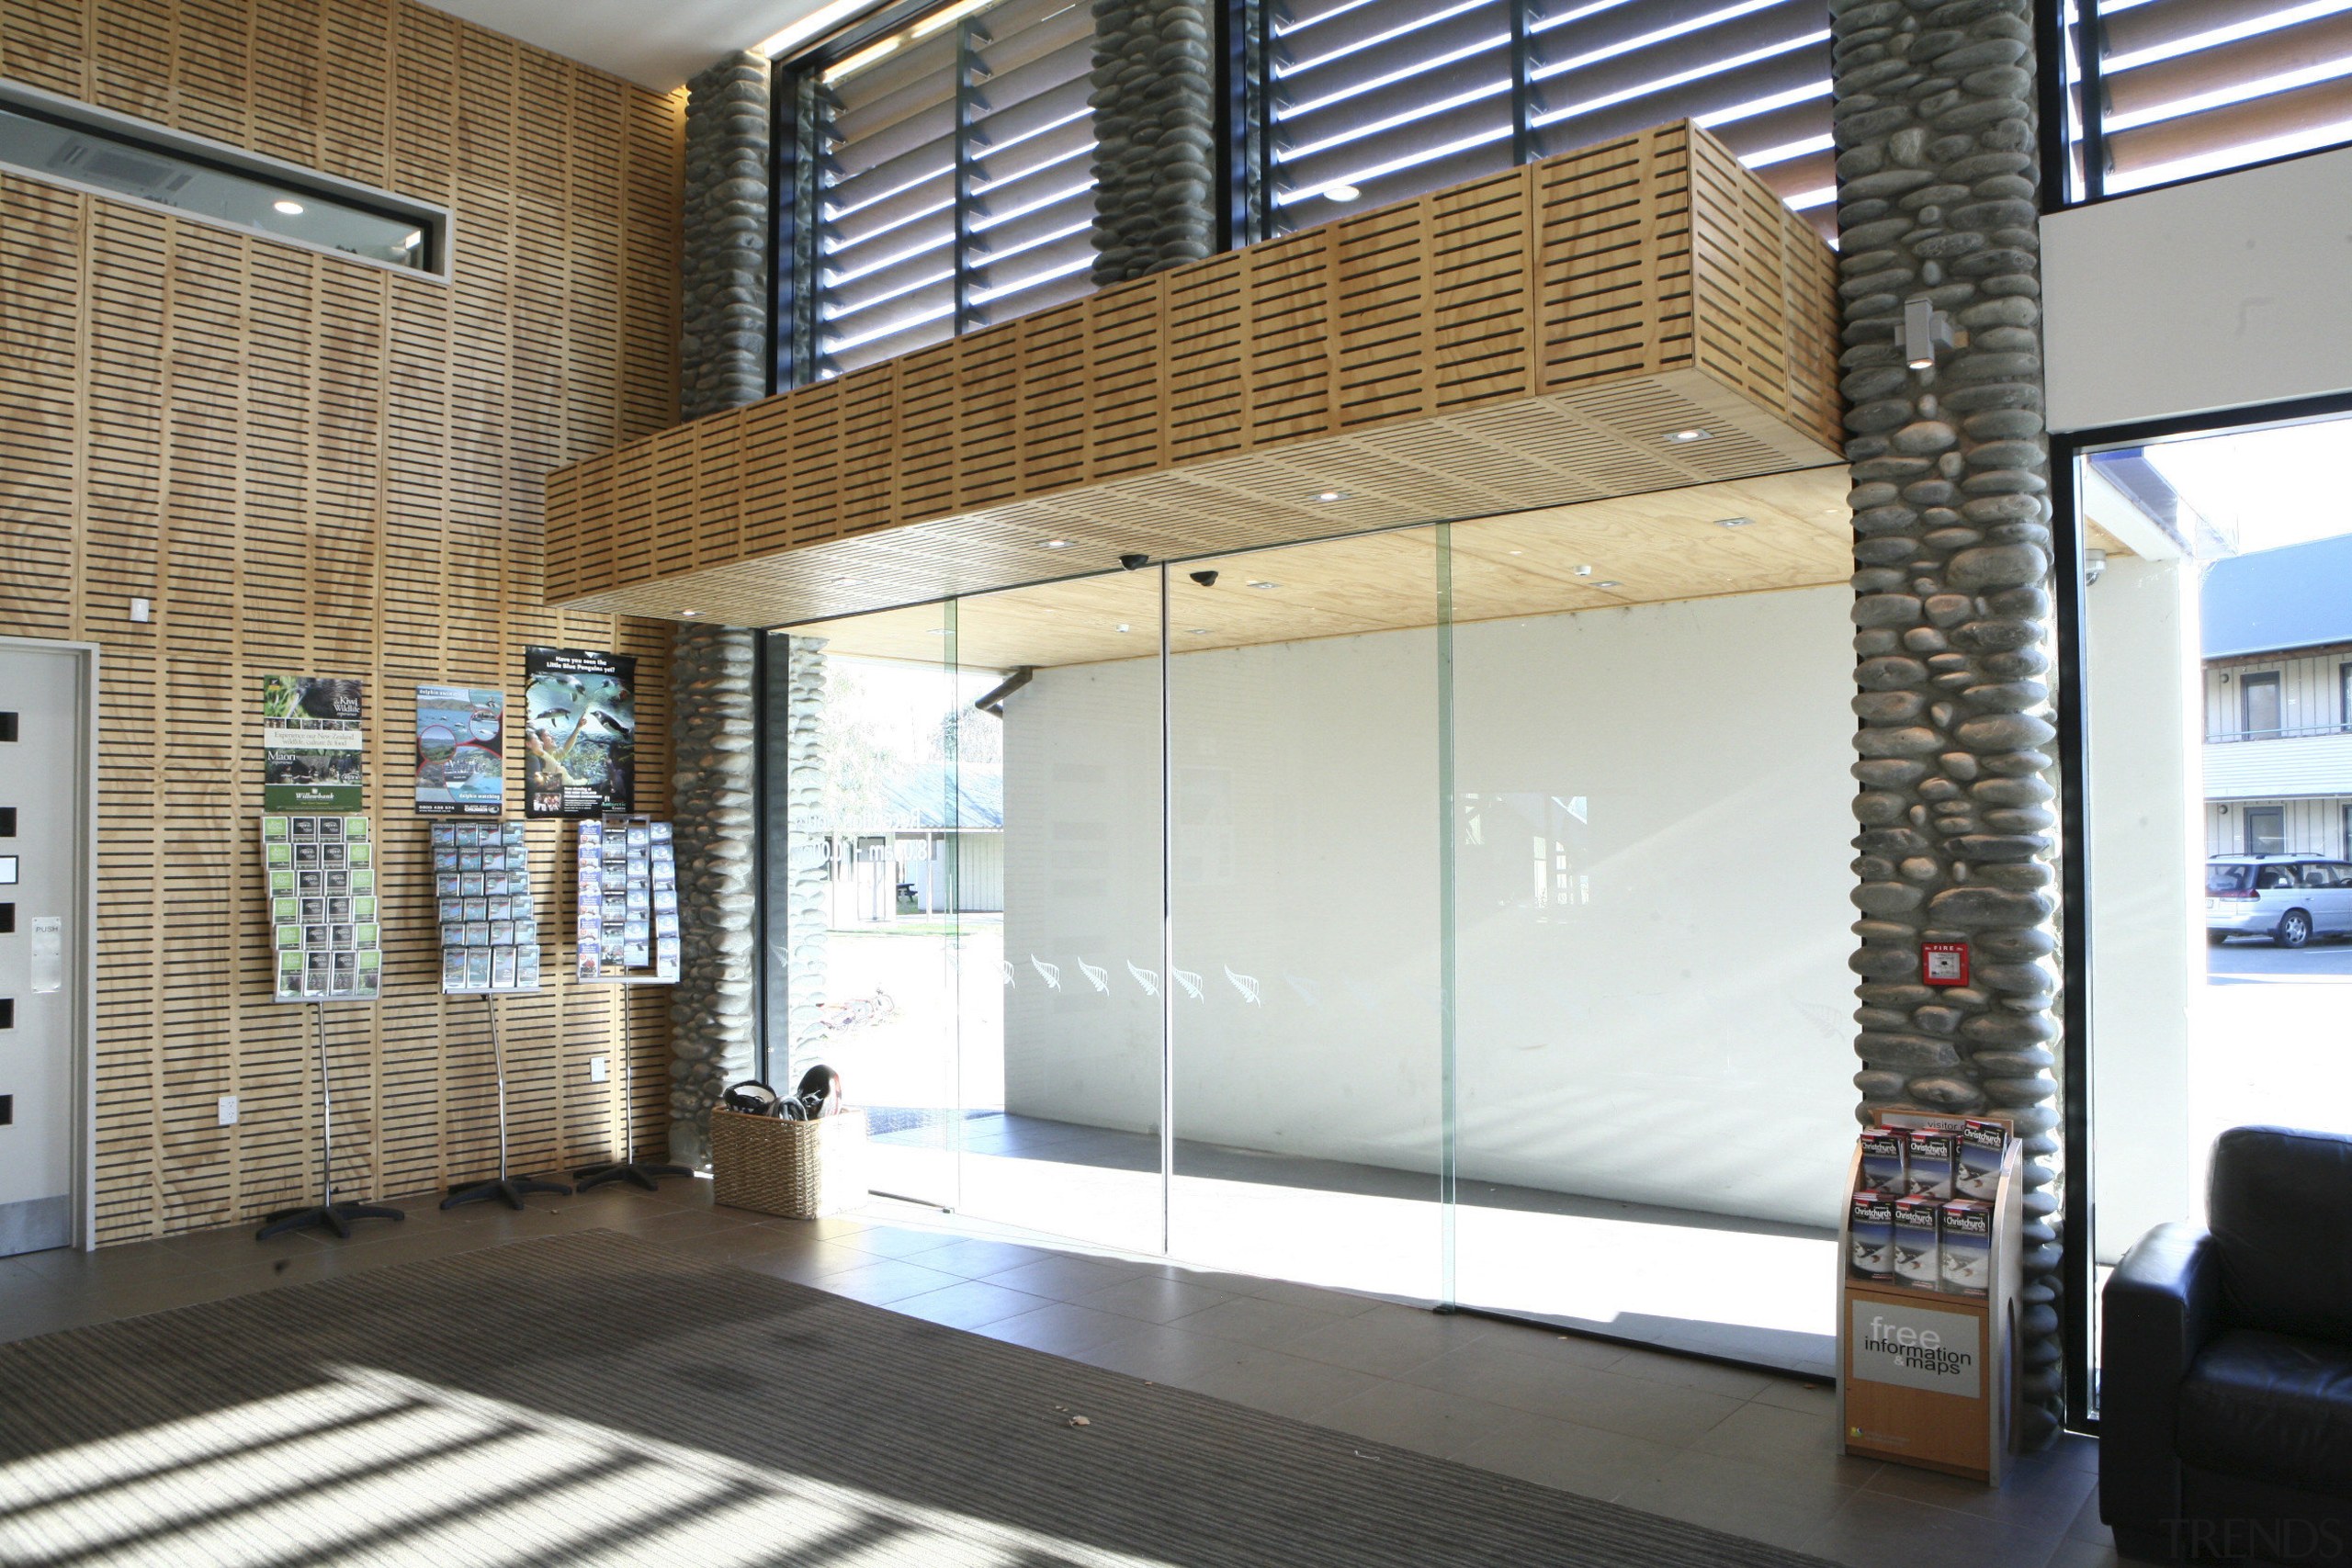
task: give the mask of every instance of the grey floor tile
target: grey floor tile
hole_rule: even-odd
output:
[[[1498,1331],[1490,1321],[1458,1314],[1442,1314],[1385,1303],[1346,1318],[1303,1322],[1299,1330],[1283,1348],[1383,1377],[1396,1377],[1446,1352],[1485,1338]]]
[[[1057,1255],[1044,1249],[1003,1241],[967,1238],[921,1254],[926,1267],[968,1278],[984,1278],[1026,1263],[1041,1261]]]
[[[1837,1419],[1838,1392],[1833,1384],[1777,1378],[1769,1381],[1768,1386],[1755,1396],[1755,1402],[1804,1413],[1817,1413],[1834,1424]]]
[[[1083,1359],[1084,1352],[1136,1332],[1136,1321],[1067,1303],[1050,1302],[1018,1315],[993,1321],[977,1328],[987,1337],[1074,1359]]]
[[[1886,1467],[1877,1461],[1842,1454],[1835,1411],[1795,1412],[1758,1399],[1747,1402],[1689,1442],[1690,1450],[1800,1476],[1830,1478],[1851,1489],[1866,1483]]]
[[[2113,1541],[2112,1530],[2100,1517],[2098,1492],[2095,1484],[2068,1527],[2067,1534],[2071,1539],[2110,1546]]]
[[[951,1327],[977,1330],[1001,1320],[1015,1317],[1049,1304],[1046,1298],[982,1280],[961,1280],[936,1290],[900,1298],[890,1303],[891,1310]]]
[[[1148,1274],[1077,1297],[1076,1304],[1129,1318],[1156,1323],[1168,1323],[1236,1298],[1226,1292],[1183,1280]]]
[[[888,1224],[869,1224],[839,1230],[830,1238],[879,1256],[911,1258],[949,1247],[966,1239],[954,1235]],[[778,1221],[779,1225],[816,1224],[823,1222]]]
[[[1680,1451],[1668,1447],[1519,1411],[1514,1420],[1500,1424],[1450,1456],[1460,1462],[1593,1498],[1612,1499],[1632,1484],[1668,1466]]]
[[[1451,1458],[1520,1426],[1522,1413],[1483,1401],[1379,1379],[1365,1391],[1319,1412],[1313,1418],[1316,1424],[1442,1458]]]
[[[2033,1530],[1978,1515],[1923,1503],[1866,1487],[1857,1491],[1823,1527],[1797,1548],[1856,1568],[1884,1568],[1893,1562],[1907,1568],[2040,1568],[2058,1551],[2061,1534]]]
[[[2121,1558],[2112,1544],[2101,1544],[2069,1538],[2061,1541],[2043,1568],[2127,1568],[2127,1560]]]
[[[1764,1373],[1655,1350],[1630,1349],[1609,1369],[1619,1374],[1716,1393],[1744,1401],[1755,1398],[1780,1380]]]
[[[1260,1346],[1282,1345],[1295,1339],[1311,1339],[1317,1329],[1354,1319],[1335,1319],[1309,1309],[1255,1296],[1238,1296],[1175,1319],[1172,1325],[1187,1332]]]
[[[1235,1352],[1235,1359],[1186,1383],[1193,1391],[1278,1416],[1312,1420],[1328,1409],[1369,1391],[1380,1382],[1368,1374],[1258,1347],[1244,1347]]]
[[[1815,1471],[1765,1465],[1711,1453],[1682,1450],[1651,1474],[1638,1478],[1613,1499],[1626,1506],[1794,1550],[1815,1538],[1855,1495],[1858,1488],[1826,1466]],[[1900,1548],[1887,1552],[1882,1562],[1901,1562]]]
[[[741,1253],[732,1261],[734,1266],[813,1286],[835,1275],[895,1261],[856,1249],[842,1243],[812,1241],[799,1244],[780,1246],[772,1250]],[[953,1282],[956,1276],[944,1276],[942,1282]]]
[[[1165,1325],[1130,1323],[1128,1333],[1074,1353],[1070,1359],[1151,1382],[1185,1387],[1238,1360],[1249,1348],[1238,1342],[1194,1337]]]
[[[2014,1465],[1999,1488],[1903,1465],[1884,1465],[1868,1484],[1868,1491],[1908,1500],[1919,1501],[2052,1536],[2067,1533],[2096,1488],[2097,1476],[2046,1454],[2029,1457]]]
[[[957,1276],[904,1260],[874,1258],[863,1265],[826,1274],[815,1283],[824,1291],[876,1305],[892,1305],[898,1302],[964,1281]]]
[[[1141,1276],[1143,1268],[1112,1259],[1072,1256],[1038,1258],[980,1276],[993,1283],[1052,1300],[1073,1301]],[[927,1261],[931,1254],[918,1255]]]

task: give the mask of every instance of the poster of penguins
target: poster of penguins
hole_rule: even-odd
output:
[[[526,649],[526,810],[529,817],[588,818],[634,810],[634,658],[605,651],[532,647]]]

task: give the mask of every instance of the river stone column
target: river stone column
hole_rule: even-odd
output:
[[[831,872],[824,810],[828,667],[823,638],[785,638],[787,711],[784,752],[786,895],[782,934],[770,933],[783,949],[788,1077],[794,1083],[808,1066],[824,1058],[826,1047],[820,1015],[827,980],[827,922]]]
[[[2025,1442],[2052,1441],[2064,1416],[2052,1159],[2059,1154],[2052,791],[2048,649],[2054,637],[2039,281],[2034,31],[2030,0],[1832,0],[1847,442],[1854,490],[1858,751],[1857,953],[1860,1113],[1899,1104],[1954,1112],[1994,1107],[2017,1118],[2026,1153],[2025,1311],[2018,1347]],[[1899,338],[1905,300],[1923,293],[1950,316],[1966,344],[1941,349],[1932,369],[1909,369]],[[1971,944],[1972,985],[1934,990],[1920,984],[1919,942],[1943,938]]]
[[[766,394],[770,214],[771,67],[765,57],[747,51],[722,61],[691,80],[686,115],[683,238],[684,306],[681,353],[681,413],[687,420],[758,400]]]
[[[708,1113],[729,1082],[752,1076],[756,1059],[753,1005],[755,828],[754,799],[753,631],[734,627],[680,625],[674,630],[671,663],[673,829],[678,871],[682,974],[672,996],[671,1157],[682,1164],[708,1165]]]
[[[1093,0],[1094,60],[1091,97],[1097,146],[1092,162],[1095,193],[1093,282],[1100,287],[1207,257],[1216,247],[1215,99],[1212,11],[1204,0]]]

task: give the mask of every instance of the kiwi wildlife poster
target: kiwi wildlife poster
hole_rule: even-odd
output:
[[[530,817],[587,818],[634,810],[634,658],[611,652],[533,647],[526,649],[526,814]]]

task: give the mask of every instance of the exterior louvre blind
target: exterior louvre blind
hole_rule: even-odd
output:
[[[2352,0],[2098,0],[2095,11],[2100,39],[2095,167],[2087,196],[2109,195],[2352,141]]]
[[[1093,54],[1088,6],[1069,0],[1002,0],[984,7],[949,6],[874,43],[821,72],[814,129],[819,175],[816,325],[820,375],[831,375],[939,342],[963,331],[1076,298],[1091,288],[1093,129],[1087,101]]]
[[[1710,128],[1792,206],[1827,225],[1834,204],[1828,25],[1822,0],[1594,0],[1544,6],[1536,0],[1300,0],[1299,9],[1271,22],[1272,230],[1278,231],[1338,216],[1329,191],[1352,187],[1366,203],[1392,201],[1668,120],[1690,118]]]

